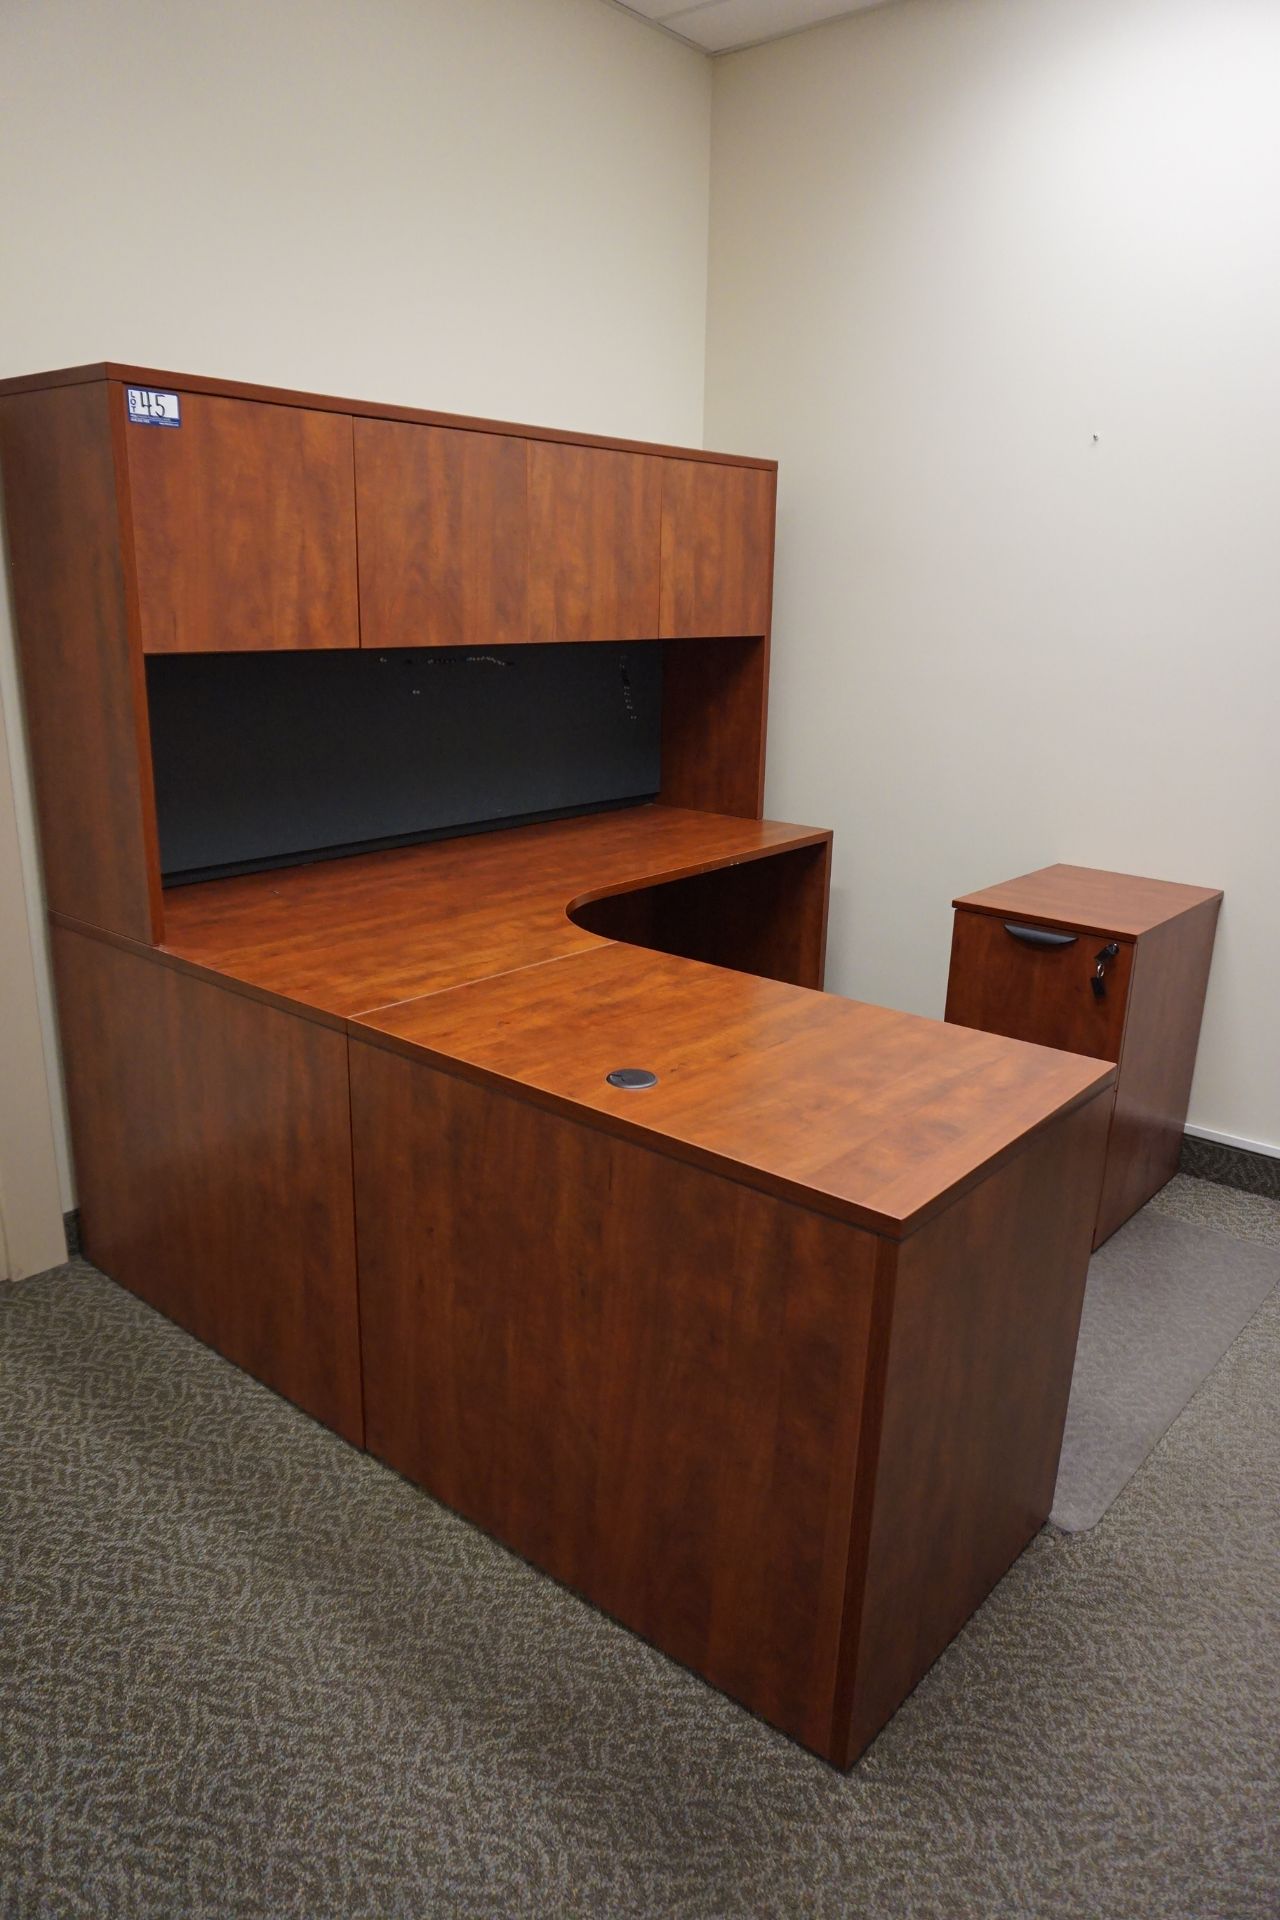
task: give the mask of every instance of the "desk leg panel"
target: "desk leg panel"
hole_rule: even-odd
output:
[[[357,1445],[363,1438],[345,1035],[90,936],[55,926],[53,954],[85,1254],[116,1280],[218,1351]]]
[[[865,1580],[860,1594],[853,1589],[847,1655],[855,1676],[851,1688],[842,1687],[842,1712],[849,1729],[842,1764],[857,1757],[1038,1531],[1052,1506],[1112,1105],[1109,1089],[1037,1134],[1022,1152],[904,1242],[898,1252],[883,1375],[870,1392],[881,1399],[878,1460],[865,1462],[872,1503]]]
[[[877,1243],[873,1236],[355,1038],[351,1066],[367,1439],[370,1449],[451,1507],[793,1736],[829,1757]]]

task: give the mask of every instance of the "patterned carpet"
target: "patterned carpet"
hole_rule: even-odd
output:
[[[0,1292],[0,1911],[6,1919],[191,1920],[558,1916],[797,1916],[951,1920],[1272,1920],[1280,1905],[1275,1841],[1280,1641],[1277,1601],[1280,1296],[1271,1296],[1105,1518],[1086,1536],[1043,1532],[847,1779],[836,1775],[207,1352],[81,1263]]]

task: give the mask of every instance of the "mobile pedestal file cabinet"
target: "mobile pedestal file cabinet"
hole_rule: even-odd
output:
[[[955,916],[945,1018],[950,1022],[1114,1062],[1119,1070],[1094,1245],[1099,1245],[1171,1178],[1178,1164],[1220,902],[1220,891],[1067,865],[1055,865],[954,900]]]

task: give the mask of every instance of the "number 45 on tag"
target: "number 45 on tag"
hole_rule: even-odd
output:
[[[167,427],[179,427],[181,423],[179,394],[147,388],[128,387],[126,391],[128,417],[131,423]]]

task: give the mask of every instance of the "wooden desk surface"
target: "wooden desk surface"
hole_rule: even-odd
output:
[[[772,853],[827,843],[829,831],[652,805],[176,888],[165,892],[166,951],[283,998],[343,1017],[601,946],[600,937],[572,923],[568,911],[590,900],[732,866]]]
[[[1107,1087],[1115,1072],[1105,1064],[601,938],[574,924],[568,912],[583,902],[826,842],[828,833],[789,825],[702,814],[655,805],[186,887],[166,895],[166,952],[298,1006],[352,1022],[352,1034],[534,1100],[878,1232],[899,1236],[913,1230],[1055,1117]],[[659,1086],[641,1094],[608,1087],[606,1073],[617,1066],[652,1067]]]
[[[895,1237],[912,1230],[1015,1150],[1037,1128],[1108,1086],[1115,1070],[1103,1063],[696,962],[616,944],[362,1016],[351,1031],[491,1084],[504,1085],[561,1112],[590,1115],[608,1130],[664,1148],[790,1199]],[[605,1075],[625,1065],[649,1068],[660,1076],[657,1087],[640,1092],[612,1088]]]

